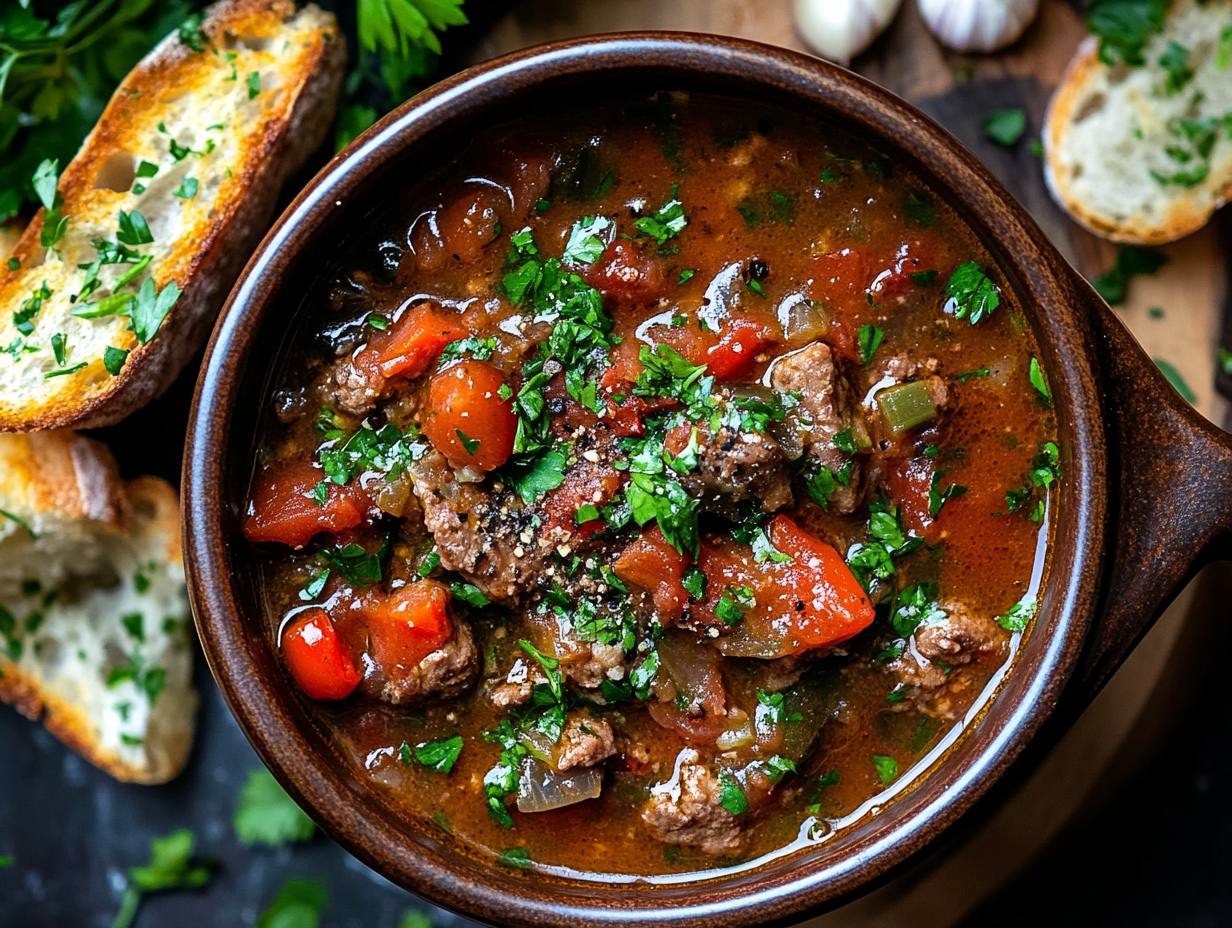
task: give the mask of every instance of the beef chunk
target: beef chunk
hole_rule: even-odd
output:
[[[720,781],[708,768],[697,763],[699,756],[694,749],[684,749],[679,753],[672,779],[651,788],[652,798],[642,812],[642,818],[655,832],[658,838],[665,843],[695,847],[707,853],[734,853],[743,847],[745,840],[740,821],[720,805]]]
[[[918,628],[914,634],[916,648],[922,656],[930,660],[940,660],[951,666],[966,665],[980,652],[991,650],[999,646],[1004,636],[1000,627],[992,618],[971,616],[962,605],[954,603],[942,603],[938,607],[946,613],[946,618]]]
[[[764,512],[773,512],[792,504],[793,496],[786,458],[780,445],[768,435],[723,426],[716,434],[700,427],[698,433],[698,468],[682,478],[681,483],[690,495],[700,498],[702,510],[735,515],[734,504],[749,498],[757,500]],[[674,431],[668,446],[674,454],[688,446],[693,428],[687,424]]]
[[[560,772],[576,767],[591,767],[616,754],[614,733],[608,722],[594,718],[584,713],[569,718],[562,733],[560,754],[556,759],[555,767]]]
[[[532,588],[541,572],[550,549],[539,543],[531,525],[531,514],[522,507],[520,498],[507,489],[494,494],[480,484],[460,482],[439,452],[431,451],[411,467],[411,474],[414,491],[423,508],[425,526],[432,534],[445,569],[459,572],[492,599],[504,602],[516,602]]]
[[[454,698],[464,693],[474,684],[479,672],[479,657],[469,625],[465,622],[455,622],[453,636],[438,649],[429,654],[414,667],[394,675],[372,665],[363,683],[365,691],[387,703],[399,705],[422,701]]]
[[[960,714],[962,701],[958,697],[976,684],[975,675],[962,669],[980,654],[1002,648],[1006,635],[992,618],[972,617],[962,605],[949,602],[938,604],[947,617],[917,628],[904,653],[887,664],[887,671],[898,678],[899,683],[913,688],[906,701],[895,704],[900,707],[914,706],[921,713],[947,719],[956,719]]]
[[[834,472],[839,472],[848,461],[849,455],[835,446],[833,438],[841,432],[850,430],[857,444],[866,444],[867,428],[854,400],[852,390],[846,378],[837,368],[830,347],[819,340],[774,365],[771,376],[772,387],[782,393],[798,394],[800,401],[798,409],[808,426],[801,436],[803,445],[818,464]],[[849,485],[837,487],[829,503],[831,511],[840,514],[850,513],[858,507],[864,496],[861,461],[856,458]]]
[[[330,379],[321,389],[323,403],[353,417],[360,418],[368,414],[386,394],[388,382],[377,367],[372,352],[365,352],[363,346],[341,358],[335,363]]]

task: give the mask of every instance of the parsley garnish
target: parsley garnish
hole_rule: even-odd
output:
[[[1164,19],[1169,0],[1087,0],[1087,27],[1092,34],[1100,37],[1099,58],[1106,65],[1113,66],[1122,61],[1131,66],[1144,65],[1143,49],[1151,36],[1163,31]]]
[[[1170,384],[1180,395],[1183,399],[1192,404],[1197,402],[1197,395],[1184,379],[1178,369],[1169,362],[1156,356],[1152,360]]]
[[[316,830],[315,824],[283,789],[268,770],[261,768],[250,771],[232,818],[233,827],[240,843],[247,846],[262,844],[276,847],[292,841],[303,841],[312,837]]]
[[[739,815],[748,811],[748,802],[739,784],[730,772],[724,771],[719,775],[720,787],[720,803],[725,810],[733,815]]]
[[[1044,400],[1051,401],[1051,395],[1041,366],[1036,358],[1032,357],[1030,361],[1029,370],[1029,378],[1031,383]]]
[[[51,249],[62,239],[67,227],[70,217],[62,214],[63,198],[58,190],[59,164],[58,160],[44,160],[38,166],[32,180],[32,185],[45,210],[40,238],[40,243],[44,248]],[[8,73],[7,68],[16,59],[10,58],[6,63],[5,77]]]
[[[899,592],[891,612],[891,624],[898,635],[905,639],[910,637],[920,625],[929,624],[944,618],[945,614],[938,606],[934,598],[934,586],[928,583],[921,583],[907,587]]]
[[[283,884],[273,902],[258,917],[255,928],[317,928],[321,911],[325,908],[328,897],[325,883],[318,879],[288,879]]]
[[[998,290],[974,260],[958,266],[952,274],[947,287],[948,301],[945,309],[952,311],[956,319],[968,319],[973,326],[988,317],[998,307],[1000,300]]]
[[[898,776],[898,766],[897,761],[893,758],[888,756],[870,755],[870,760],[874,767],[883,785],[890,785]]]
[[[333,428],[326,409],[319,420],[326,442],[317,450],[327,481],[340,485],[348,484],[363,472],[378,471],[391,480],[395,479],[412,463],[424,454],[427,446],[417,441],[419,434],[410,428],[404,433],[390,422],[378,430],[366,424],[348,437],[344,431]]]
[[[249,100],[255,99],[260,94],[260,76],[259,72],[255,71],[250,73],[247,80],[247,94]]]
[[[870,363],[877,349],[883,341],[884,334],[880,328],[870,324],[866,324],[859,329],[858,336],[858,346],[862,363],[866,366]]]
[[[129,351],[116,348],[112,346],[107,346],[104,351],[103,362],[105,369],[113,376],[118,376],[129,355]]]
[[[197,194],[199,187],[199,183],[196,178],[184,177],[179,186],[173,193],[174,196],[187,200],[193,199]]]
[[[173,279],[160,292],[156,287],[153,276],[147,277],[139,289],[131,309],[132,327],[139,343],[144,345],[154,338],[163,321],[180,296],[180,289]]]
[[[1194,69],[1189,66],[1190,50],[1174,40],[1169,40],[1166,49],[1156,63],[1166,71],[1164,88],[1166,96],[1171,96],[1181,91],[1194,76]]]
[[[361,544],[349,543],[339,549],[323,549],[321,555],[329,563],[350,583],[365,586],[380,582],[382,578],[381,563],[388,549],[389,543],[387,538],[375,552],[369,553]]]
[[[505,850],[500,853],[497,858],[498,863],[520,869],[529,869],[534,865],[529,852],[525,848],[519,847],[513,847]]]
[[[602,216],[584,218],[573,225],[562,257],[564,261],[583,264],[592,264],[601,256],[606,246],[601,234],[612,228],[612,221]]]
[[[903,216],[908,222],[921,228],[929,228],[937,222],[937,216],[933,199],[928,193],[914,191],[906,195],[903,206]]]
[[[673,184],[671,198],[653,215],[640,218],[635,222],[638,237],[647,236],[655,239],[656,243],[661,246],[669,239],[681,232],[688,225],[683,206],[678,197],[680,184]]]
[[[967,492],[967,487],[952,483],[948,485],[943,489],[940,488],[940,479],[945,473],[941,471],[934,471],[929,489],[929,510],[933,520],[938,517],[944,505],[948,500],[962,496]]]
[[[1032,596],[1028,596],[1014,605],[1004,614],[997,617],[997,622],[1011,632],[1020,632],[1024,630],[1036,613],[1036,599]]]
[[[893,558],[912,553],[923,544],[923,538],[916,536],[907,536],[904,532],[900,507],[892,506],[886,496],[882,495],[869,503],[870,517],[867,542],[853,544],[847,551],[847,563],[866,588],[870,590],[875,580],[886,580],[895,573]]]
[[[456,582],[451,585],[451,593],[453,597],[475,608],[482,608],[490,605],[491,601],[479,588],[469,583]]]
[[[987,137],[1000,144],[1007,147],[1013,146],[1020,138],[1025,131],[1026,123],[1025,110],[1017,108],[992,111],[984,117],[983,124],[984,132]]]
[[[1114,265],[1111,269],[1092,280],[1092,285],[1103,299],[1111,306],[1121,305],[1125,300],[1128,283],[1133,276],[1154,274],[1167,260],[1165,255],[1156,251],[1130,246],[1121,248]]]
[[[450,773],[460,754],[463,747],[463,739],[459,734],[440,741],[419,743],[413,750],[408,744],[403,744],[400,749],[400,759],[409,766],[413,760],[430,769],[446,774]]]
[[[150,845],[150,861],[146,866],[129,868],[126,872],[127,882],[119,910],[112,924],[112,928],[129,928],[136,916],[143,894],[174,889],[199,888],[210,881],[210,869],[203,865],[192,865],[193,832],[182,828],[162,838],[152,838]]]
[[[746,584],[726,586],[715,608],[715,614],[726,626],[734,626],[740,624],[747,610],[755,606],[755,601],[752,588]]]
[[[460,428],[455,428],[455,434],[469,456],[473,457],[480,446],[482,440],[478,438],[471,438],[464,433]]]
[[[129,213],[118,211],[118,225],[117,240],[123,244],[133,246],[152,243],[154,239],[147,223],[142,213],[137,210],[133,210]]]

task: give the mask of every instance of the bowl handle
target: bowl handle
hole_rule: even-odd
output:
[[[1100,606],[1072,684],[1083,704],[1099,691],[1191,576],[1212,559],[1228,559],[1228,534],[1232,527],[1232,436],[1211,424],[1175,391],[1116,315],[1083,279],[1075,284],[1088,305],[1094,333],[1094,353],[1102,370],[1103,399],[1106,421],[1110,494],[1108,535],[1113,547],[1105,559]]]

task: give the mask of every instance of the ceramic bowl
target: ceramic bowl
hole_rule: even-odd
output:
[[[781,921],[836,906],[900,869],[939,839],[998,784],[1027,768],[1095,694],[1197,565],[1217,553],[1232,519],[1232,453],[1228,436],[1209,425],[1176,394],[1114,316],[992,175],[948,133],[903,101],[848,71],[793,52],[726,38],[675,33],[608,35],[534,48],[463,72],[412,99],[340,153],[295,200],[248,263],[217,324],[198,383],[184,472],[185,522],[190,588],[201,640],[222,692],[251,742],[278,779],[328,833],[376,871],[439,905],[500,926],[741,926]],[[986,245],[1034,326],[1056,407],[1063,458],[1050,577],[1039,611],[993,701],[946,751],[930,756],[889,802],[818,844],[754,868],[667,884],[579,881],[547,873],[510,870],[474,856],[433,827],[399,815],[385,794],[358,778],[322,733],[270,647],[240,512],[252,473],[258,414],[299,303],[348,232],[376,212],[391,191],[464,144],[479,128],[547,107],[566,114],[570,105],[664,89],[724,94],[835,121],[905,165],[954,207]]]

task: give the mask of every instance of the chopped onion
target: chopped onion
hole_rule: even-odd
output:
[[[602,772],[594,767],[571,771],[568,775],[558,773],[534,757],[528,757],[524,763],[519,782],[517,804],[519,811],[528,813],[548,811],[598,797],[602,787]]]
[[[831,316],[822,303],[811,300],[802,293],[794,293],[786,297],[777,307],[777,318],[782,328],[785,339],[790,343],[801,344],[823,337],[829,333],[831,326]]]
[[[737,710],[734,714],[728,716],[728,728],[716,739],[716,747],[721,751],[733,750],[753,744],[756,740],[748,714],[741,710]]]

